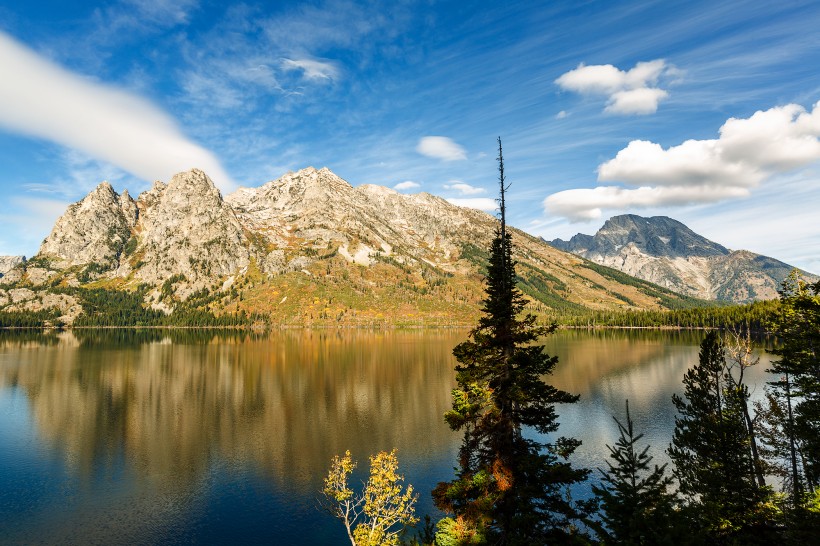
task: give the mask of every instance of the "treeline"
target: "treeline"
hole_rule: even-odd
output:
[[[107,348],[137,347],[147,343],[153,343],[167,340],[176,345],[198,345],[216,340],[223,341],[241,342],[248,339],[256,339],[263,335],[249,330],[196,328],[162,329],[161,328],[120,328],[103,330],[95,328],[87,328],[74,331],[74,336],[82,347]],[[41,336],[33,338],[39,340]]]
[[[765,331],[782,308],[779,300],[769,300],[740,305],[718,306],[656,311],[598,311],[590,313],[560,317],[556,321],[559,325],[577,327],[642,327],[651,328],[670,327],[693,328],[742,329],[748,328],[760,332]]]
[[[59,319],[60,313],[54,309],[47,309],[36,311],[0,311],[0,328],[41,328],[47,326],[63,326]]]
[[[193,294],[184,302],[173,302],[173,311],[169,314],[145,305],[144,300],[149,288],[145,284],[132,291],[97,288],[72,288],[68,287],[52,288],[52,292],[72,295],[78,299],[84,311],[72,322],[74,327],[238,327],[267,325],[270,317],[260,314],[250,314],[241,309],[238,313],[225,313],[217,316],[207,308],[208,304],[220,296],[203,289]],[[0,311],[0,328],[28,328],[63,327],[58,309],[48,309],[37,311]]]

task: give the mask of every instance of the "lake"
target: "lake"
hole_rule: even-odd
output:
[[[365,477],[370,453],[397,448],[401,472],[420,494],[416,514],[435,513],[429,493],[438,481],[452,479],[460,437],[443,422],[454,383],[452,348],[467,337],[464,330],[410,331],[287,331],[268,334],[181,330],[79,330],[51,335],[0,331],[0,542],[14,544],[171,544],[194,543],[344,544],[347,540],[342,523],[318,509],[316,501],[332,457],[349,449],[359,464],[354,483]],[[696,362],[703,332],[611,331],[559,331],[544,340],[547,352],[560,358],[551,383],[581,396],[579,404],[559,406],[560,434],[583,440],[574,460],[575,466],[602,467],[617,434],[612,415],[622,416],[627,398],[633,418],[659,463],[667,460],[663,452],[671,439],[675,414],[670,395],[680,391],[684,371]],[[760,397],[770,357],[765,354],[750,375],[754,397]],[[574,492],[581,497],[588,494],[587,484]]]

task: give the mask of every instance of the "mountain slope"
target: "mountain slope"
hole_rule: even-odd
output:
[[[776,298],[779,285],[793,267],[778,260],[743,250],[733,251],[694,232],[682,223],[667,217],[646,218],[635,215],[622,215],[610,218],[594,236],[579,234],[566,241],[556,239],[550,242],[552,246],[684,294],[699,298],[741,303]],[[804,272],[808,279],[814,277]]]
[[[55,292],[67,299],[61,319],[71,323],[86,291],[94,288],[140,290],[146,306],[167,313],[179,309],[216,314],[257,313],[278,324],[469,324],[474,321],[483,292],[482,269],[497,220],[484,212],[458,207],[430,194],[405,195],[377,185],[354,187],[327,169],[306,168],[255,188],[241,188],[224,199],[204,172],[194,170],[174,176],[167,185],[159,181],[135,200],[126,193],[119,195],[105,182],[63,214],[35,257],[15,268],[0,281],[0,310],[37,309],[43,293]],[[530,298],[530,310],[548,317],[611,309],[656,309],[691,306],[694,302],[664,289],[600,267],[513,228],[521,290]]]

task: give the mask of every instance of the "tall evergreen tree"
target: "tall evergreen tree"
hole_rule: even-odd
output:
[[[763,406],[762,423],[767,429],[766,456],[783,478],[791,501],[784,511],[785,537],[788,544],[803,544],[815,541],[820,532],[820,281],[810,285],[794,270],[784,281],[780,293],[780,310],[772,326],[780,344],[774,351],[780,358],[769,371],[777,376],[767,393],[767,404]]]
[[[543,378],[551,373],[558,360],[533,343],[554,328],[537,326],[533,315],[523,315],[525,300],[517,288],[511,236],[506,227],[505,180],[501,141],[499,137],[500,222],[491,246],[481,318],[467,340],[454,348],[458,387],[453,392],[453,407],[444,417],[452,429],[464,431],[456,477],[453,481],[440,483],[432,493],[437,507],[456,516],[445,520],[439,526],[439,541],[450,544],[535,544],[565,542],[578,534],[572,522],[581,515],[577,507],[568,499],[567,490],[570,485],[585,480],[588,471],[572,468],[568,458],[581,442],[563,437],[547,444],[524,436],[523,429],[528,426],[541,434],[552,434],[559,428],[554,404],[576,402],[578,397],[547,384]]]
[[[603,544],[644,545],[681,544],[681,537],[675,528],[674,495],[668,491],[673,479],[665,474],[666,465],[650,467],[652,457],[648,455],[649,445],[641,450],[636,446],[644,434],[635,434],[627,400],[626,405],[626,425],[613,417],[619,430],[619,438],[614,447],[607,445],[614,464],[607,461],[608,471],[600,470],[602,477],[600,485],[593,485],[592,489],[600,503],[602,526],[595,525]]]
[[[765,528],[767,515],[763,507],[768,495],[768,489],[757,484],[743,409],[748,391],[738,387],[728,374],[723,342],[717,332],[711,331],[701,343],[699,362],[684,375],[684,398],[673,394],[673,402],[678,412],[673,439],[669,452],[675,466],[674,472],[692,515],[703,528],[707,539],[720,543],[736,541],[755,543]]]
[[[820,484],[820,281],[810,286],[794,270],[783,283],[781,291],[781,308],[773,327],[781,343],[774,352],[781,357],[772,367],[770,371],[779,377],[771,384],[785,403],[787,422],[786,433],[789,437],[793,495],[795,502],[803,491],[813,492]],[[803,465],[797,463],[797,443],[802,445]],[[802,476],[799,470],[800,465],[803,471]]]

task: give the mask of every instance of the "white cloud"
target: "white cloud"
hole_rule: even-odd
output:
[[[638,188],[624,188],[616,186],[600,186],[593,189],[574,189],[552,194],[543,202],[548,211],[574,220],[598,218],[604,209],[623,209],[658,206],[676,206],[697,203],[711,203],[750,195],[751,190],[778,174],[808,165],[820,159],[820,101],[810,113],[796,103],[757,112],[747,119],[730,118],[720,129],[719,139],[689,140],[666,149],[653,142],[637,140],[631,142],[613,158],[598,167],[598,181],[603,182],[619,182]]]
[[[337,80],[339,76],[339,70],[333,63],[325,61],[319,61],[311,59],[288,59],[286,58],[282,60],[282,68],[286,71],[290,71],[297,70],[302,72],[304,78],[310,80]]]
[[[490,198],[446,198],[447,201],[457,206],[476,209],[488,212],[493,212],[498,209],[498,205],[494,199]]]
[[[414,189],[420,187],[420,184],[413,181],[408,180],[397,184],[392,188],[399,191],[406,190]]]
[[[119,89],[90,81],[66,70],[39,56],[0,31],[0,62],[5,72],[15,77],[0,79],[0,125],[16,132],[47,139],[113,164],[145,180],[168,179],[175,173],[195,167],[202,169],[226,192],[236,186],[213,154],[190,140],[180,131],[173,119],[147,100]]]
[[[750,194],[748,189],[730,186],[720,187],[701,185],[686,187],[675,186],[657,187],[642,187],[629,189],[613,186],[600,186],[593,189],[575,189],[567,190],[550,195],[544,201],[545,208],[550,212],[567,218],[573,221],[582,221],[601,218],[603,209],[620,209],[625,210],[658,206],[679,206],[700,203],[710,203],[730,198],[746,197]]]
[[[624,115],[633,114],[643,115],[656,112],[659,102],[668,97],[668,92],[655,86],[661,76],[667,73],[678,76],[681,72],[669,66],[663,59],[637,63],[635,67],[626,72],[611,65],[588,65],[580,64],[577,68],[562,75],[554,81],[563,89],[584,94],[596,94],[609,96],[605,112]]]
[[[562,110],[555,115],[555,119],[563,119],[567,117],[568,117],[569,114],[564,110]]]
[[[448,184],[445,184],[443,187],[448,190],[457,191],[462,195],[474,195],[487,192],[484,188],[470,186],[472,185],[459,181],[452,181]]]
[[[430,157],[445,160],[443,161],[466,160],[466,151],[459,145],[449,138],[441,136],[427,136],[420,139],[416,149],[421,154]]]
[[[668,92],[664,90],[655,88],[639,88],[634,89],[619,91],[611,95],[605,110],[607,112],[626,115],[631,114],[643,115],[657,112],[658,103],[668,96]]]

